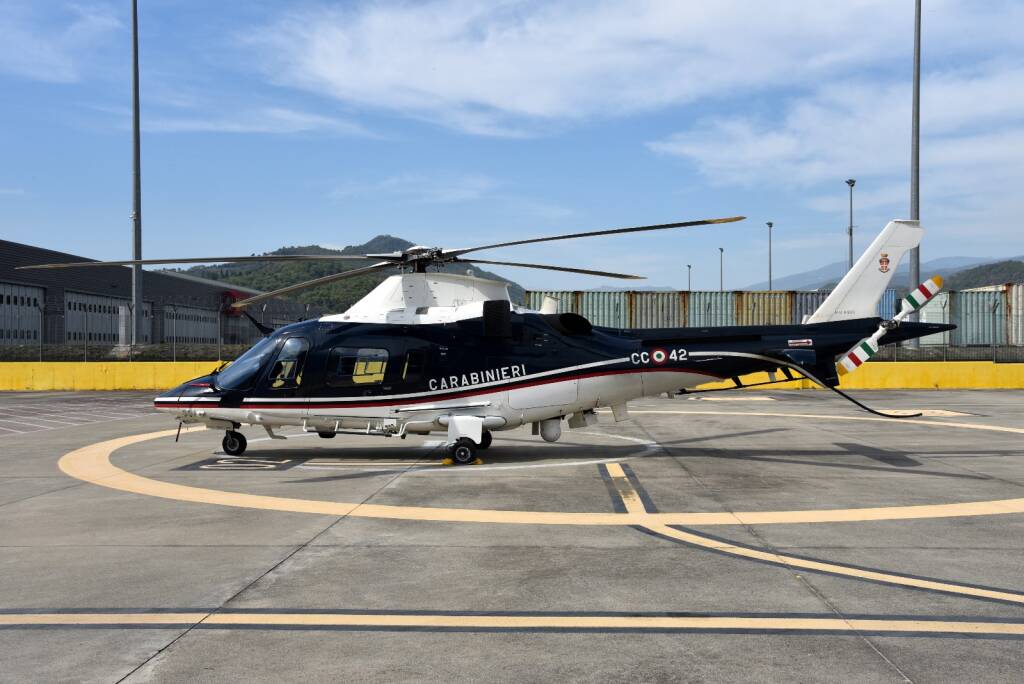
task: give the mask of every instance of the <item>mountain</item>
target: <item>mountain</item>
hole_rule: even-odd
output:
[[[959,290],[1015,282],[1024,282],[1024,261],[1018,260],[1007,260],[966,269],[957,272],[946,278],[943,289],[952,290]]]
[[[267,291],[352,269],[364,265],[356,262],[298,262],[261,263],[257,262],[198,266],[181,271],[187,274]],[[329,312],[343,312],[390,275],[397,274],[396,270],[363,275],[298,292],[287,297],[324,309]],[[389,235],[380,235],[361,245],[349,246],[340,250],[314,245],[284,247],[266,254],[273,255],[310,254],[335,255],[398,252],[411,247],[414,243]],[[442,268],[444,272],[463,274],[471,268],[475,276],[507,283],[512,301],[523,302],[524,290],[519,284],[474,266],[449,264]]]
[[[779,278],[773,278],[773,287],[777,290],[810,290],[833,287],[845,274],[847,269],[847,261],[831,263],[817,269]],[[999,258],[953,256],[938,258],[922,263],[921,268],[922,279],[937,274],[946,277],[968,268],[998,262]],[[894,274],[894,283],[900,283],[909,279],[909,268],[908,257],[904,259]],[[769,286],[766,280],[743,288],[749,290],[764,290]]]

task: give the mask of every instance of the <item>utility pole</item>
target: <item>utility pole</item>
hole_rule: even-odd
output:
[[[845,181],[849,188],[849,213],[848,236],[848,270],[852,270],[853,264],[853,194],[853,190],[856,180],[851,178]]]
[[[131,217],[133,225],[133,260],[142,260],[141,174],[140,141],[139,67],[138,46],[138,13],[137,0],[132,0],[132,45],[133,67],[132,95],[133,103],[133,208]],[[143,329],[144,319],[142,270],[141,264],[132,264],[132,325],[131,344],[137,344],[144,339]]]
[[[768,229],[768,282],[769,286],[767,290],[771,291],[773,289],[772,284],[772,234],[773,222],[766,222]]]
[[[720,291],[724,291],[724,248],[719,247],[720,255]]]
[[[920,127],[920,57],[921,35],[921,0],[915,0],[915,11],[913,77],[911,168],[911,196],[910,219],[916,221],[920,220],[919,207],[919,149]],[[920,256],[919,247],[914,247],[910,253],[910,278],[909,289],[914,289],[920,282]],[[907,318],[911,321],[918,321],[918,313],[914,312]],[[910,346],[919,347],[919,339],[910,340]]]
[[[692,272],[692,264],[687,264],[688,273],[687,276],[687,282],[688,284],[687,291],[692,291],[692,278],[691,280]]]

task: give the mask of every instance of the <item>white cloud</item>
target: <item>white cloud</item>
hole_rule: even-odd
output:
[[[859,180],[855,189],[855,222],[874,232],[885,218],[906,216],[909,203],[910,131],[910,86],[906,82],[840,80],[784,102],[777,118],[742,116],[700,120],[690,128],[649,144],[653,151],[686,159],[715,185],[761,188],[807,198],[797,202],[830,221],[845,223],[848,196],[842,181],[851,176]],[[1019,64],[1006,60],[927,74],[922,83],[921,196],[923,220],[944,245],[969,252],[993,249],[1016,233],[1024,207],[1019,190],[1024,183],[1021,153],[1024,146],[1024,57],[1018,50]]]
[[[416,202],[444,204],[465,202],[479,199],[490,193],[498,186],[494,179],[482,175],[472,174],[450,177],[435,174],[429,175],[408,173],[392,176],[376,182],[348,182],[340,184],[330,193],[332,197],[339,198],[385,195],[407,198]]]
[[[226,115],[181,115],[149,118],[143,123],[147,131],[167,133],[194,132],[295,134],[315,131],[347,136],[366,137],[374,136],[369,130],[359,124],[346,120],[279,107],[264,107],[255,109],[232,112]]]
[[[909,83],[842,81],[820,88],[808,95],[791,98],[778,121],[742,115],[702,120],[689,129],[648,145],[657,152],[689,158],[711,181],[727,184],[747,184],[766,181],[804,185],[839,179],[839,175],[870,176],[908,172],[911,107]],[[1024,67],[990,64],[970,72],[936,73],[922,82],[922,160],[928,162],[931,172],[948,168],[1000,169],[1019,164],[1019,136],[1024,133]]]
[[[527,1],[437,0],[425,3],[379,2],[288,11],[270,25],[248,31],[242,39],[262,56],[268,76],[277,83],[302,88],[355,105],[378,108],[439,122],[471,134],[522,135],[560,121],[612,116],[790,86],[803,87],[860,69],[891,69],[895,57],[908,53],[912,5],[875,0],[828,3],[800,0],[754,3],[732,0],[710,3],[688,3],[666,0],[541,3]],[[987,49],[1018,43],[1015,26],[1024,25],[1024,8],[1006,2],[978,3],[935,0],[929,3],[925,20],[929,38],[949,57],[977,48],[967,37],[984,35]]]
[[[94,52],[103,47],[110,33],[121,27],[121,23],[112,8],[107,4],[65,3],[51,16],[42,16],[42,10],[53,10],[51,3],[17,2],[11,0],[0,5],[0,72],[38,81],[65,83],[79,81],[82,75],[82,63],[90,58]]]

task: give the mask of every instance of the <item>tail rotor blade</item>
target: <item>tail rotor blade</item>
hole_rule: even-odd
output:
[[[879,325],[875,333],[861,341],[839,359],[836,364],[838,374],[842,376],[855,370],[872,357],[879,351],[879,341],[892,325]],[[912,313],[919,310],[942,289],[943,281],[941,276],[936,275],[926,281],[910,292],[902,301],[901,311],[892,319],[892,323],[899,323]]]
[[[882,336],[877,332],[870,337],[864,339],[842,357],[836,364],[838,373],[841,376],[854,371],[878,352],[879,348],[878,339]],[[884,329],[880,328],[880,332],[884,333]]]
[[[941,291],[944,282],[941,276],[935,275],[909,292],[907,296],[902,299],[901,310],[893,319],[897,321],[901,321],[907,316],[920,309],[937,294]]]

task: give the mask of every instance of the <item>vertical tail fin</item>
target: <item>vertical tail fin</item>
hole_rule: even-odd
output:
[[[877,305],[896,270],[905,253],[920,243],[924,232],[918,221],[894,220],[889,222],[818,309],[807,319],[806,324],[849,319],[873,317],[877,315]]]

